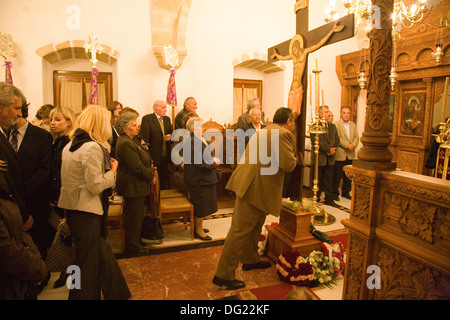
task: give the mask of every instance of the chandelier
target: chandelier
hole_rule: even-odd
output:
[[[416,23],[422,20],[424,14],[427,10],[426,5],[426,0],[394,0],[392,19],[395,26],[398,20],[404,28],[409,28]],[[355,31],[357,31],[359,26],[370,19],[372,23],[368,23],[366,32],[369,32],[373,27],[372,25],[375,19],[374,14],[375,10],[372,7],[372,0],[341,0],[342,3],[346,10],[345,15],[354,14],[355,18]],[[336,9],[336,0],[330,0],[330,3],[325,12],[326,16],[325,21],[330,22],[341,18]]]
[[[445,18],[441,18],[439,25],[439,28],[436,35],[435,45],[435,49],[431,54],[435,59],[437,65],[441,65],[442,61],[442,58],[444,54],[443,49],[444,45],[443,40],[443,31],[446,26],[447,28],[447,21]]]

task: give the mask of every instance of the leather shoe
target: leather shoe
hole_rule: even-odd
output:
[[[343,195],[341,196],[343,197],[350,200],[352,199],[350,195],[348,194]]]
[[[202,230],[206,233],[209,233],[210,230],[208,229],[204,229]]]
[[[65,284],[66,286],[67,279],[69,275],[70,274],[65,274],[61,279],[61,276],[56,280],[53,286],[53,288],[59,288],[64,286]]]
[[[223,287],[227,289],[228,290],[235,290],[240,289],[245,287],[245,282],[239,280],[233,279],[235,280],[226,280],[219,278],[216,276],[214,276],[212,283],[217,286],[224,288]]]
[[[340,206],[333,201],[329,201],[331,202],[326,202],[323,204],[328,205],[336,208],[340,208]]]
[[[208,241],[213,239],[211,237],[207,235],[208,236],[203,237],[199,235],[195,232],[194,233],[194,238],[199,239],[204,241]]]
[[[258,261],[260,262],[249,264],[243,264],[242,269],[245,271],[247,271],[255,269],[263,269],[270,268],[271,266],[270,262],[264,261]]]

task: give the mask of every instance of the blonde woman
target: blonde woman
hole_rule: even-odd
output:
[[[53,212],[57,214],[56,218],[64,218],[64,211],[56,205],[60,194],[61,182],[61,157],[63,148],[70,142],[69,134],[75,123],[76,117],[74,112],[72,109],[64,107],[56,107],[50,111],[49,117],[50,123],[50,132],[53,136],[52,153],[52,166],[49,201]],[[61,271],[59,279],[56,280],[54,284],[54,288],[65,286],[68,275],[66,272],[66,267],[59,271]]]
[[[62,155],[61,178],[61,189],[58,206],[66,210],[67,221],[76,249],[75,265],[80,268],[80,288],[70,289],[69,300],[99,300],[102,292],[106,300],[110,299],[114,300],[129,299],[131,295],[112,251],[105,239],[106,235],[102,233],[102,224],[106,223],[104,209],[102,203],[102,192],[114,185],[118,162],[109,158],[110,147],[109,141],[112,135],[110,118],[111,114],[106,108],[91,105],[86,107],[76,120],[74,130],[71,134],[72,141],[63,150]]]
[[[61,183],[61,157],[63,148],[70,142],[69,134],[72,129],[76,119],[75,113],[72,109],[64,107],[56,107],[51,111],[49,116],[50,120],[50,132],[53,137],[52,160],[52,170],[51,189],[50,202],[53,208],[56,204],[59,198]],[[61,217],[63,217],[62,213]]]

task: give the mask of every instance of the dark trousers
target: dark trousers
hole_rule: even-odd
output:
[[[334,175],[334,188],[333,192],[335,196],[339,196],[339,188],[341,177],[343,180],[342,188],[341,192],[341,195],[349,195],[351,190],[351,180],[346,176],[344,172],[343,167],[347,165],[352,165],[352,160],[351,160],[347,158],[345,161],[337,161],[335,162]]]
[[[333,183],[334,173],[334,165],[330,165],[326,164],[328,165],[318,167],[318,186],[319,188],[317,197],[320,198],[321,194],[325,192],[325,203],[329,203],[333,201],[334,199],[333,189],[334,185]]]
[[[80,277],[81,289],[71,289],[69,293],[69,300],[100,300],[102,291],[105,300],[125,300],[130,299],[131,295],[120,268],[114,255],[109,245],[101,235],[102,216],[86,212],[67,210],[66,214],[67,218],[67,222],[76,248],[76,256],[74,264],[80,268]]]
[[[160,187],[161,190],[168,189],[169,187],[169,175],[168,171],[169,159],[168,157],[162,157],[160,161],[159,165],[157,165],[158,175],[159,179]]]
[[[143,249],[141,241],[142,224],[145,213],[146,205],[146,197],[124,197],[123,214],[124,221],[125,243],[126,252],[131,253],[137,253]]]

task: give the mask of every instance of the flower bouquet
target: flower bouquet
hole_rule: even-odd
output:
[[[314,279],[314,271],[310,263],[304,260],[304,259],[297,250],[283,252],[281,255],[280,255],[276,265],[277,274],[282,281],[295,285],[300,286],[309,286]]]
[[[289,199],[291,198],[283,198],[282,201],[282,206],[285,207],[294,212],[298,212],[301,208],[302,210],[302,206],[301,202],[294,200]]]
[[[302,209],[309,212],[313,210],[314,210],[314,203],[306,198],[302,198],[301,202],[294,200],[289,199],[291,198],[283,198],[282,201],[282,206],[287,208],[294,212],[298,212]]]
[[[345,266],[345,251],[342,242],[330,244],[326,243],[322,243],[322,248],[324,255],[328,256],[330,263],[330,268],[335,276],[335,280],[341,278],[344,276]]]
[[[265,248],[267,243],[267,237],[268,233],[267,228],[268,225],[265,225],[262,230],[258,244],[258,252],[260,256],[264,255]],[[276,222],[272,222],[270,225],[270,226],[277,225],[279,224]]]
[[[310,254],[305,260],[311,264],[314,271],[314,278],[319,284],[323,284],[330,288],[330,283],[334,283],[334,274],[332,269],[330,266],[330,262],[329,257],[325,255],[322,251],[317,251],[313,250]]]

